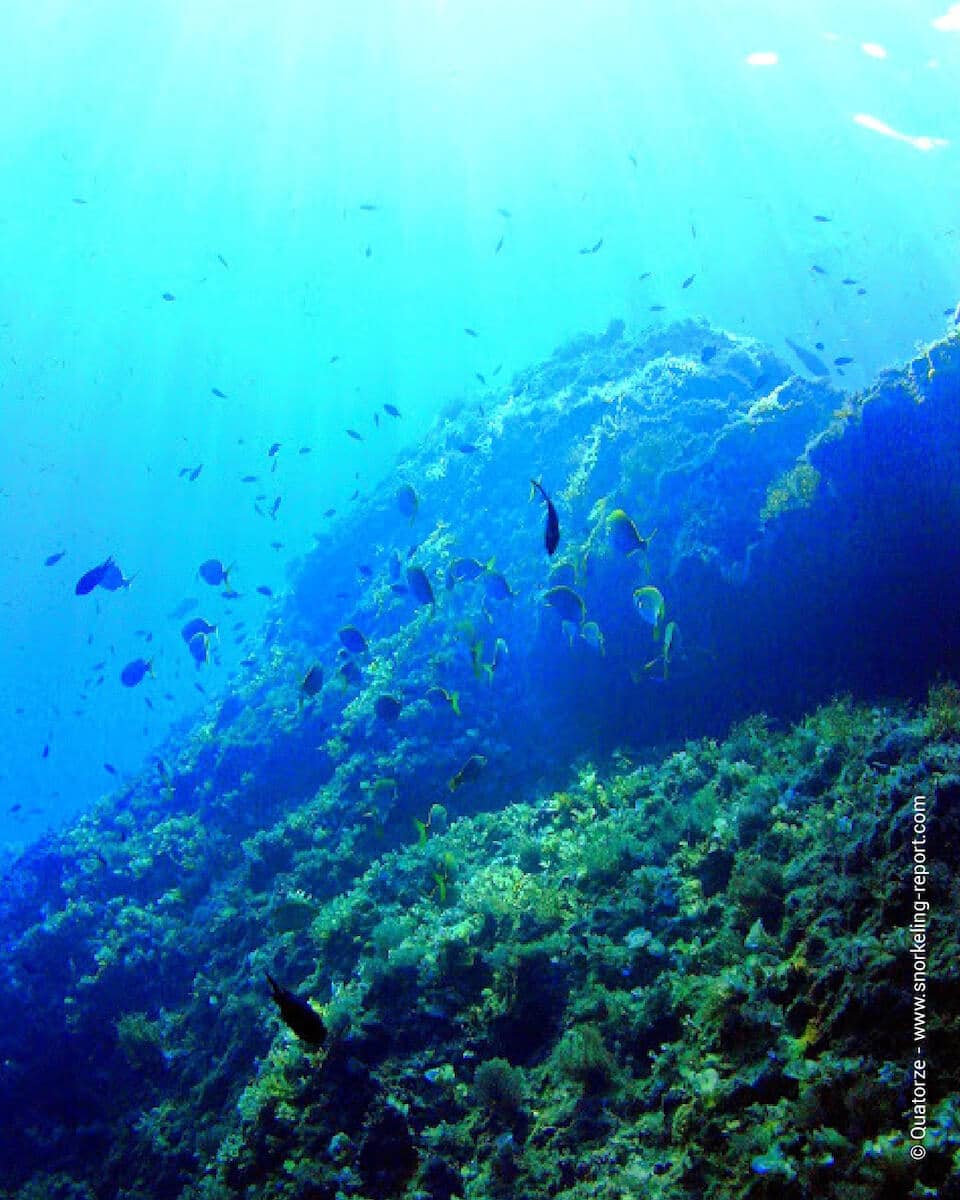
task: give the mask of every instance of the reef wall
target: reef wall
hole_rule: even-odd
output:
[[[697,1121],[706,1100],[667,1101],[696,1072],[733,1107],[737,1082],[721,1063],[728,1030],[695,1069],[681,1021],[701,1011],[679,983],[689,969],[705,890],[717,954],[757,1004],[782,1003],[801,1057],[823,1046],[823,993],[757,997],[754,974],[737,960],[748,929],[791,979],[801,923],[782,923],[804,854],[825,882],[840,851],[825,834],[839,816],[855,821],[860,856],[882,843],[893,855],[906,792],[936,766],[945,822],[955,820],[955,694],[943,686],[924,718],[881,706],[920,702],[939,677],[960,674],[958,515],[960,339],[947,339],[854,398],[793,374],[768,348],[691,321],[629,339],[620,325],[573,342],[478,406],[451,406],[428,438],[305,559],[267,631],[256,666],[166,760],[67,830],[33,847],[7,874],[0,906],[0,1185],[13,1195],[218,1197],[222,1195],[399,1195],[416,1186],[434,1196],[508,1187],[532,1121],[552,1159],[614,1142],[642,1122]],[[326,1000],[333,1047],[321,1072],[271,1019],[263,969]],[[462,1074],[463,1053],[558,1078],[573,1100],[560,1146],[524,1098],[541,1078]],[[798,1154],[771,1136],[746,1148],[742,1194],[821,1185],[797,1179]],[[601,1015],[589,987],[642,966],[632,1048],[615,1045],[616,1003]],[[484,1159],[469,1183],[462,1138],[445,1147],[440,1126],[493,1107]],[[660,1064],[654,1090],[627,1088],[611,1124],[597,1102],[624,1073],[646,1079],[645,1055],[662,1041],[680,1047]],[[706,1195],[683,1158],[683,1123],[657,1135],[674,1195]],[[874,926],[865,859],[835,903],[863,935]],[[751,871],[762,832],[782,868],[776,913],[767,913]],[[558,510],[562,542],[552,560],[543,549],[544,502],[527,503],[529,477],[541,477]],[[842,692],[874,705],[874,716],[843,704],[786,736],[773,732]],[[799,1093],[793,1059],[760,1100],[786,1110]],[[883,1128],[839,1132],[849,1164],[893,1120],[887,1096]],[[655,628],[636,610],[636,589],[657,587],[665,609]],[[457,1057],[456,1079],[443,1099],[422,1073]],[[722,1151],[698,1143],[703,1179],[722,1180]],[[912,765],[877,808],[877,781],[904,759]],[[616,912],[620,896],[639,887],[646,898],[625,926]],[[754,719],[721,753],[704,744],[744,718]],[[816,987],[836,982],[837,960],[821,947]],[[323,688],[305,697],[300,682],[312,661],[324,666]],[[576,1193],[577,1177],[541,1179],[545,1194]],[[547,602],[557,586],[582,599],[583,613]],[[627,964],[604,948],[640,929]],[[632,548],[615,511],[623,509],[648,545]],[[346,653],[338,629],[360,632],[367,651]],[[415,517],[397,501],[401,484],[417,490]],[[476,559],[476,577],[456,578],[458,559]],[[410,912],[433,931],[426,942],[415,939]],[[435,603],[415,586],[410,570],[422,569]],[[382,1157],[402,1164],[395,1175],[378,1172]],[[602,817],[604,839],[591,840],[587,826]],[[852,814],[872,797],[863,830]],[[753,1060],[749,1088],[767,1088]],[[575,915],[591,903],[588,930]]]

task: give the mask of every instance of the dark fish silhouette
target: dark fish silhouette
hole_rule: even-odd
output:
[[[834,359],[834,366],[841,367],[850,364],[854,362],[854,358],[850,356],[839,356]]]
[[[685,279],[681,285],[682,289],[687,289],[694,281],[697,275],[693,274]]]
[[[354,440],[358,441],[362,441],[364,440],[361,434],[352,428],[348,428],[346,431],[347,435]]]
[[[86,595],[93,591],[101,582],[109,570],[114,565],[112,557],[108,557],[108,559],[84,573],[75,585],[75,595]]]
[[[272,992],[272,997],[279,1009],[281,1019],[300,1039],[311,1045],[318,1046],[322,1045],[326,1038],[326,1029],[321,1017],[308,1002],[288,989],[280,986],[269,973],[265,973]]]
[[[382,407],[385,412],[395,418],[400,418],[402,414],[397,407],[390,403],[384,403]]]
[[[150,661],[140,658],[129,662],[121,671],[120,678],[123,686],[130,688],[138,685],[148,673],[152,673]]]
[[[224,399],[228,398],[226,394],[223,391],[216,387],[211,388],[211,393],[215,396],[219,398]]]
[[[473,329],[469,327],[464,327],[464,333],[472,338],[476,338],[480,335]]]
[[[167,302],[172,302],[176,299],[175,295],[169,292],[162,293],[162,299]]]
[[[44,561],[44,565],[48,567],[53,566],[63,558],[66,552],[67,551],[62,551],[49,555]]]
[[[533,495],[533,489],[539,491],[547,506],[547,516],[544,534],[544,544],[548,554],[552,556],[557,550],[560,540],[559,518],[554,505],[539,481],[531,479],[531,499]]]

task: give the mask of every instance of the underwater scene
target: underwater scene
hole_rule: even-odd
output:
[[[4,12],[0,119],[0,539],[0,1200],[807,1200],[960,1200],[960,8],[946,0],[677,0],[194,1],[40,0]]]

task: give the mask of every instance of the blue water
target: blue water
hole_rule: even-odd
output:
[[[176,4],[91,3],[25,5],[4,16],[0,121],[0,535],[4,564],[0,594],[0,843],[19,847],[116,786],[103,763],[131,775],[166,742],[171,727],[201,715],[239,669],[272,607],[258,585],[283,595],[289,565],[311,548],[329,507],[343,513],[424,435],[445,405],[500,384],[571,336],[623,317],[629,330],[689,314],[766,341],[786,355],[783,338],[855,360],[835,382],[854,389],[943,330],[960,293],[957,265],[960,32],[936,27],[946,3],[614,3]],[[195,671],[170,613],[191,597],[220,631],[213,664]],[[110,554],[133,581],[128,590],[74,596],[78,576]],[[208,557],[230,564],[239,599],[228,600],[196,577]],[[119,684],[124,663],[147,656],[156,677],[133,690]],[[774,65],[751,65],[756,53],[777,55]]]

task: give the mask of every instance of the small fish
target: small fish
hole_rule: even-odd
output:
[[[859,297],[867,294],[867,289],[862,287],[858,288],[856,293]]]
[[[451,692],[439,685],[434,685],[427,689],[426,698],[434,707],[439,708],[449,706],[455,715],[460,716],[459,693],[455,691]]]
[[[282,497],[278,495],[275,498],[269,510],[269,514],[272,519],[276,520],[280,506],[282,501]]]
[[[469,327],[464,327],[464,333],[469,336],[473,338],[478,338],[479,334],[473,329]]]
[[[222,399],[226,399],[228,398],[227,394],[220,389],[216,387],[211,387],[211,393],[216,397]]]
[[[133,576],[129,577],[125,577],[117,564],[111,561],[100,580],[99,586],[105,590],[112,591],[116,591],[129,588],[133,581]]]
[[[531,488],[530,499],[534,497],[534,489],[539,492],[547,506],[547,515],[544,536],[544,544],[549,556],[553,555],[559,546],[560,536],[559,518],[555,507],[543,487],[540,481],[531,479]]]
[[[362,579],[368,581],[372,578],[373,572],[373,568],[367,564],[358,564],[357,570]]]
[[[277,442],[272,443],[267,452],[267,457],[275,457],[278,453],[281,447],[281,443]]]
[[[209,638],[202,632],[197,632],[187,641],[188,649],[197,666],[201,666],[209,661]]]
[[[823,342],[819,341],[815,343],[815,349],[820,352],[824,351],[825,347]]]
[[[61,551],[50,555],[45,558],[44,563],[45,567],[51,567],[61,560],[65,555],[66,551]]]
[[[343,627],[338,630],[338,635],[343,646],[352,654],[365,654],[368,650],[367,638],[353,625]]]
[[[279,985],[269,973],[265,973],[272,992],[272,997],[279,1009],[281,1019],[297,1037],[310,1045],[321,1046],[326,1038],[326,1029],[322,1018],[308,1002],[291,991]]]
[[[225,585],[228,590],[232,590],[229,579],[229,573],[233,566],[225,567],[220,559],[212,558],[201,563],[198,569],[198,574],[209,586],[216,586]]]
[[[496,602],[513,599],[516,595],[503,573],[498,571],[488,570],[485,576],[484,594],[486,598]]]
[[[604,637],[597,622],[591,620],[583,623],[580,632],[580,636],[586,644],[597,650],[603,655],[605,654],[605,646]]]
[[[574,564],[567,562],[557,564],[550,570],[549,581],[551,587],[562,585],[572,587],[576,581],[576,570]]]
[[[455,560],[448,569],[446,579],[446,585],[449,590],[458,583],[471,581],[483,574],[487,567],[475,558],[466,557]]]
[[[681,286],[682,289],[688,289],[694,281],[696,277],[696,274],[692,274],[686,278],[683,282]]]
[[[512,215],[510,211],[505,208],[498,208],[497,211],[499,215],[506,219],[510,219]]]
[[[322,514],[324,518],[328,519],[333,517],[336,513],[336,509],[331,507],[326,510]]]
[[[701,351],[700,356],[701,362],[705,365],[709,363],[716,356],[717,348],[713,346],[704,346]]]
[[[162,299],[166,302],[172,302],[176,300],[176,296],[169,292],[164,292],[162,295]]]
[[[853,363],[855,361],[853,357],[849,356],[839,356],[833,360],[835,366],[840,367]]]
[[[305,699],[315,697],[322,689],[324,677],[322,666],[316,662],[307,671],[301,681],[299,690],[300,694],[299,703],[302,708]]]
[[[87,200],[85,198],[77,197],[73,197],[72,201],[75,205],[82,206],[87,204]]]
[[[402,702],[396,697],[389,694],[384,694],[377,698],[374,707],[375,714],[379,719],[387,721],[394,721],[398,718],[402,710]]]
[[[89,594],[100,584],[107,573],[114,564],[112,557],[108,557],[105,561],[84,573],[75,585],[75,594],[79,596]]]
[[[151,662],[142,658],[138,658],[125,665],[120,674],[120,679],[123,686],[130,688],[138,685],[148,673],[152,675]]]
[[[618,508],[613,510],[607,517],[607,528],[611,543],[620,553],[627,555],[646,550],[650,539],[640,535],[635,524],[629,517],[624,510]]]
[[[342,682],[343,686],[351,686],[360,687],[362,684],[362,673],[360,668],[356,662],[352,659],[343,663],[339,669],[338,674]]]
[[[345,431],[348,436],[354,440],[358,441],[362,441],[364,440],[361,434],[352,428],[349,428]]]
[[[458,790],[464,783],[472,781],[480,775],[488,760],[485,756],[478,754],[472,754],[463,765],[448,782],[448,787],[451,792]]]
[[[634,589],[633,596],[634,604],[641,618],[653,628],[655,638],[659,637],[659,631],[665,612],[665,603],[662,593],[654,586],[645,586]]]
[[[812,217],[816,222],[825,223],[829,223],[831,220],[831,218],[825,215],[820,214],[816,214]]]
[[[117,768],[112,764],[108,762],[104,762],[103,767],[106,772],[113,776],[117,776],[118,772]]]
[[[563,621],[573,622],[581,626],[585,618],[586,607],[582,598],[578,593],[568,586],[562,585],[548,589],[544,594],[543,599],[544,604],[553,609]]]
[[[496,244],[494,251],[495,254],[498,254],[502,248],[504,243],[504,238],[505,237],[501,236]]]
[[[820,266],[816,264],[811,264],[811,270],[815,273],[821,275],[826,275],[827,271]]]
[[[257,475],[249,474],[242,477],[240,481],[246,484],[254,483],[258,482],[259,478]]]
[[[841,284],[848,286],[856,286],[860,282],[856,279],[851,277],[846,277],[841,280]]]
[[[652,271],[646,271],[638,277],[638,281],[642,282],[646,280],[651,277]]]
[[[274,594],[272,589],[267,585],[258,585],[255,589],[257,593],[266,597],[273,597]]]
[[[592,254],[596,254],[600,250],[603,245],[604,238],[600,238],[598,241],[593,244],[589,251]]]
[[[372,255],[372,246],[368,244],[365,248],[364,255],[366,258],[370,258]]]
[[[486,386],[486,379],[484,375],[479,372],[475,372],[475,377],[482,385]]]
[[[217,259],[225,269],[229,269],[228,264],[226,260],[222,254],[217,254]]]
[[[402,414],[396,406],[390,403],[383,403],[383,411],[392,417],[397,418],[401,418]]]
[[[420,567],[409,567],[406,572],[406,579],[411,592],[419,604],[429,604],[435,607],[436,602],[431,584],[424,570]]]
[[[665,311],[665,306],[661,304],[656,304],[648,307],[648,311],[652,312],[657,313]]]
[[[187,476],[188,482],[194,482],[199,476],[203,469],[203,465],[202,463],[189,472]]]
[[[362,203],[358,206],[360,211],[371,212],[379,211],[379,205],[371,203]]]
[[[41,757],[45,759],[49,757],[50,749],[49,744],[44,744],[41,754]]]
[[[192,619],[183,626],[181,630],[181,636],[184,642],[189,644],[194,637],[199,634],[205,637],[209,637],[217,633],[217,625],[208,623],[203,617],[197,617]]]
[[[328,363],[331,365],[337,362],[340,358],[339,354],[334,354],[329,358]]]
[[[373,422],[374,420],[375,427],[379,428],[380,424],[380,416],[379,412],[374,412],[373,417]]]
[[[471,443],[460,443],[458,447],[459,452],[465,455],[471,455],[477,452],[477,447]]]
[[[395,493],[395,500],[398,510],[412,524],[417,515],[419,504],[419,496],[411,484],[402,484]]]
[[[312,451],[312,448],[309,446],[302,446],[298,448],[298,455],[303,456],[309,455]]]

